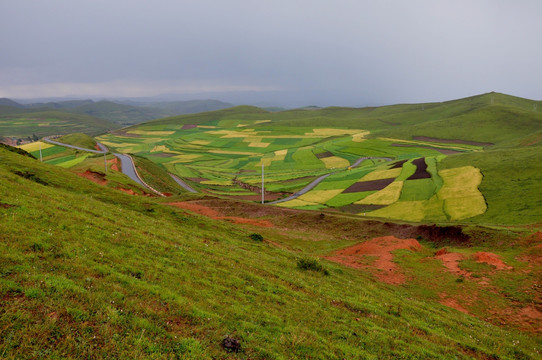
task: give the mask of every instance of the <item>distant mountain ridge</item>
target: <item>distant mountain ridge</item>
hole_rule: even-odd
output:
[[[216,100],[197,100],[183,101],[149,102],[119,101],[106,100],[96,101],[89,99],[48,102],[41,102],[26,104],[22,104],[7,98],[0,98],[0,115],[15,114],[19,114],[23,112],[30,112],[56,110],[71,113],[88,115],[113,122],[123,126],[135,124],[164,117],[210,111],[228,108],[234,106],[232,104]]]

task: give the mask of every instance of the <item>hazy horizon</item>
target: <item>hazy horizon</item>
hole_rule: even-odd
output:
[[[542,25],[539,19],[542,1],[441,1],[421,0],[410,2],[394,0],[376,2],[341,0],[335,2],[302,0],[294,1],[254,2],[246,0],[216,1],[128,0],[80,2],[57,0],[41,1],[0,2],[0,96],[13,99],[66,98],[118,99],[123,98],[215,99],[232,103],[263,104],[286,106],[319,105],[360,106],[443,101],[494,91],[536,100],[542,99],[541,49],[537,44]]]

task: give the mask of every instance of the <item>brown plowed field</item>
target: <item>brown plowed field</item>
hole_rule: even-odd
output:
[[[355,183],[343,191],[343,193],[351,193],[369,191],[376,191],[381,190],[393,182],[396,178],[390,178],[386,179],[376,180],[360,182]]]
[[[407,162],[409,160],[401,160],[394,163],[392,167],[389,168],[391,169],[400,168],[404,165],[403,164]],[[391,145],[394,146],[394,144]]]
[[[458,151],[449,149],[445,149],[427,146],[419,145],[398,144],[397,144],[395,143],[390,146],[401,147],[411,147],[427,149],[434,150],[446,155],[461,153],[461,151]]]
[[[328,151],[327,152],[319,153],[320,154],[315,154],[315,156],[319,159],[330,157],[334,156],[334,154]]]
[[[425,158],[420,158],[412,161],[412,165],[413,163],[416,167],[416,170],[414,174],[410,176],[407,180],[411,180],[422,179],[431,178],[431,174],[427,171],[427,165],[425,162]]]
[[[190,129],[195,128],[198,126],[194,124],[186,124],[180,129],[182,130],[186,130]]]
[[[431,142],[449,143],[458,144],[462,144],[478,146],[487,146],[494,145],[493,143],[485,142],[479,142],[463,140],[455,139],[442,139],[423,136],[413,136],[413,139],[416,140]]]

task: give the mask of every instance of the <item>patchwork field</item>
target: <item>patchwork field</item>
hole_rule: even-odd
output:
[[[438,162],[446,156],[441,149],[464,153],[482,151],[481,145],[442,142],[436,145],[435,139],[409,140],[407,146],[397,146],[401,139],[371,137],[370,130],[345,128],[276,126],[270,121],[242,119],[246,113],[210,120],[205,125],[172,123],[162,124],[149,123],[98,137],[99,141],[117,151],[130,153],[147,158],[188,182],[192,187],[211,194],[237,198],[241,195],[248,199],[260,201],[262,169],[263,164],[267,200],[276,200],[278,192],[284,197],[302,189],[320,175],[332,174],[310,191],[295,199],[279,203],[279,206],[301,209],[316,209],[333,208],[361,215],[411,221],[458,220],[482,214],[485,210],[484,196],[476,189],[480,182],[479,171],[474,168],[443,171],[442,175],[437,169]],[[465,177],[470,179],[468,183],[464,182]],[[361,164],[353,166],[359,160]]]

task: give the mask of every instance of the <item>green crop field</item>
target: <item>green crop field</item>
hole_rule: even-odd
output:
[[[34,135],[38,137],[53,135],[61,135],[75,133],[84,133],[90,135],[96,135],[119,127],[118,125],[105,120],[86,115],[74,114],[57,111],[45,111],[43,112],[35,112],[15,114],[0,115],[0,136],[12,138],[26,138]]]

